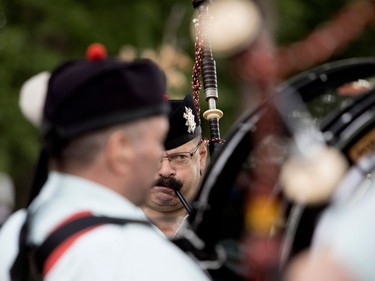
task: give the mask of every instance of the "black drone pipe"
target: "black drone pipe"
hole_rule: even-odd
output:
[[[200,66],[195,71],[199,73],[193,73],[196,75],[201,75],[203,82],[203,86],[206,100],[208,104],[208,109],[203,113],[203,117],[209,122],[210,134],[209,150],[212,156],[221,146],[224,141],[220,136],[220,128],[219,119],[223,116],[223,112],[216,108],[216,102],[218,99],[218,93],[217,78],[216,63],[214,59],[206,26],[209,19],[208,8],[211,3],[211,0],[192,0],[193,7],[198,10],[198,19],[195,19],[196,29],[197,34],[196,39],[196,49],[195,54],[196,63]],[[194,88],[194,80],[193,82],[193,90],[194,98],[199,101],[199,92],[200,88]],[[199,106],[199,102],[196,102],[196,106]]]

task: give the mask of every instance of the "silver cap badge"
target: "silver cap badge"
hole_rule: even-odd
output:
[[[188,133],[194,133],[196,126],[195,119],[194,121],[194,116],[191,109],[185,106],[185,112],[182,117],[186,119],[186,121],[185,125],[188,126]]]

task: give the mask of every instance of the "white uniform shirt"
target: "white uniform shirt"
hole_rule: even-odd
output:
[[[196,281],[209,279],[193,260],[165,238],[161,236],[150,226],[133,223],[129,223],[123,226],[108,224],[96,228],[86,233],[73,243],[54,265],[44,278],[48,281],[67,280],[93,281],[98,280],[127,280],[131,281],[142,280],[160,280],[164,281],[187,280]],[[100,185],[84,179],[69,175],[64,175],[54,172],[49,175],[49,178],[40,195],[33,203],[30,208],[32,216],[29,241],[37,245],[43,242],[51,231],[66,218],[78,212],[90,211],[95,215],[143,220],[147,220],[140,209],[116,193]]]

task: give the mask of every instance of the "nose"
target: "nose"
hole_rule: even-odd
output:
[[[175,170],[173,166],[170,163],[167,158],[162,158],[160,161],[160,166],[158,174],[163,177],[168,178],[175,175]]]

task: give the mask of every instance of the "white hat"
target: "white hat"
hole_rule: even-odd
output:
[[[33,76],[26,81],[23,85],[21,89],[20,94],[19,104],[21,111],[26,119],[30,121],[31,123],[37,127],[40,127],[41,123],[44,104],[47,91],[47,87],[50,73],[45,71]]]

